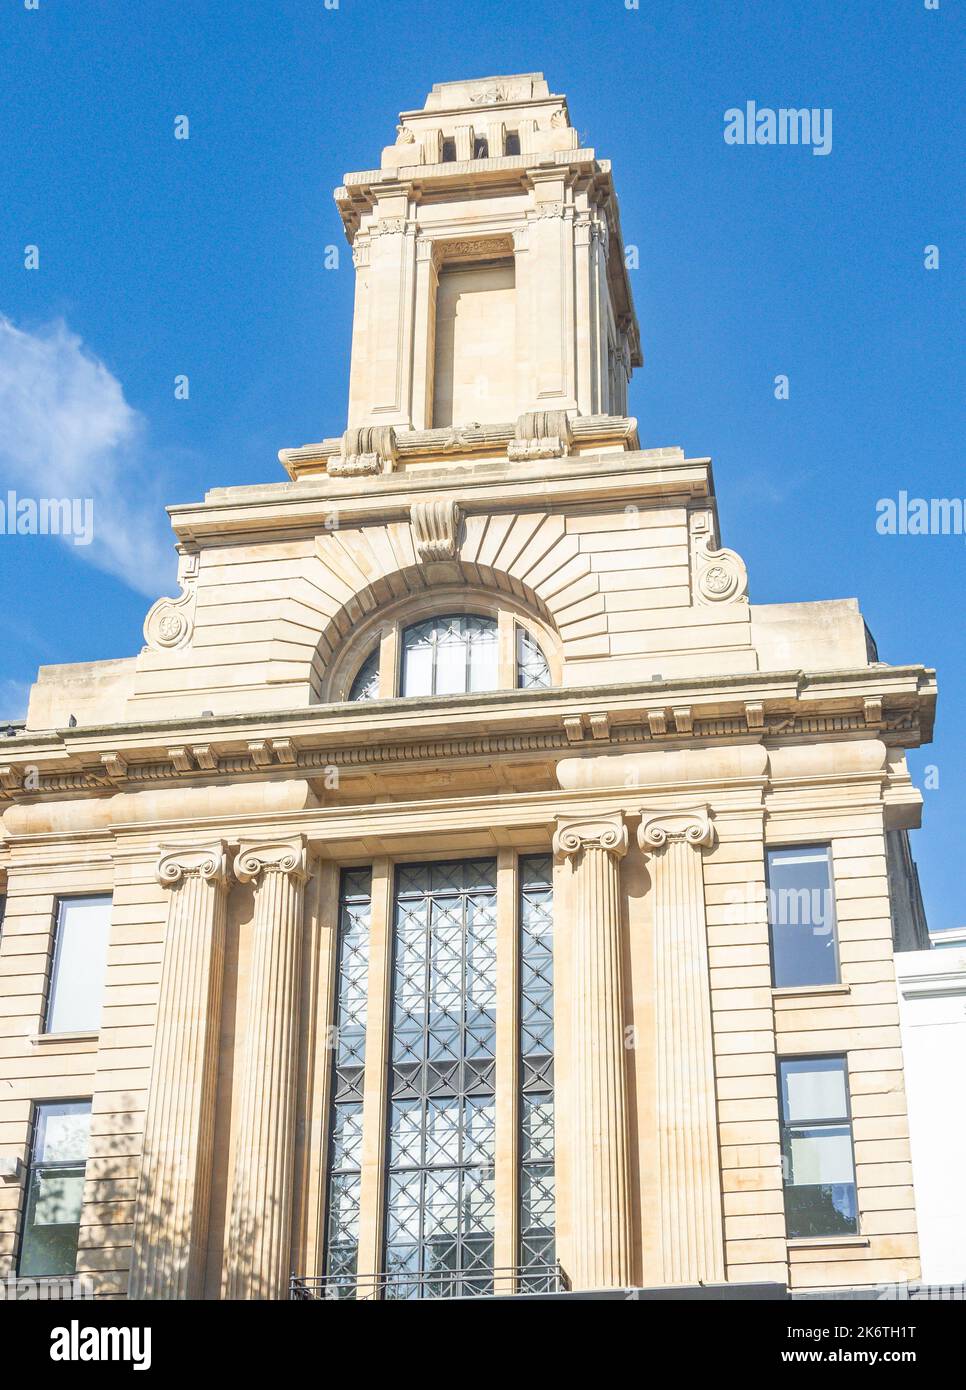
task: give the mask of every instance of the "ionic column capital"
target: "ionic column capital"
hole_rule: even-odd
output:
[[[628,835],[622,812],[608,814],[593,814],[581,816],[557,816],[553,843],[554,854],[564,857],[577,856],[587,849],[598,849],[606,851],[619,860],[626,854],[628,847]]]
[[[714,845],[716,837],[709,806],[702,805],[694,808],[682,809],[656,810],[645,808],[641,809],[641,820],[637,833],[638,845],[646,852],[662,848],[670,843],[683,842],[697,848],[709,848]]]
[[[245,883],[258,879],[261,875],[269,873],[281,873],[289,876],[293,882],[303,883],[308,877],[306,837],[301,835],[288,840],[256,842],[241,845],[234,861],[234,873],[239,882]]]
[[[185,846],[161,846],[159,859],[155,871],[158,882],[165,887],[175,887],[188,877],[196,876],[224,890],[228,884],[228,858],[226,842],[218,841],[213,844],[199,847]]]

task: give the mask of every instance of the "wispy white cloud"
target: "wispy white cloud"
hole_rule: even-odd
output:
[[[146,449],[146,421],[125,399],[121,383],[61,319],[32,332],[20,329],[0,314],[0,487],[30,498],[93,499],[93,539],[90,545],[71,546],[74,555],[116,576],[141,593],[154,598],[171,585],[175,565],[171,537],[159,499],[154,463]]]

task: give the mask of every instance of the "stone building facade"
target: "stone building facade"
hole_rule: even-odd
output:
[[[722,546],[710,460],[642,444],[627,407],[627,381],[642,357],[610,164],[580,142],[564,99],[533,74],[440,84],[401,123],[378,168],[347,175],[335,195],[352,249],[356,285],[348,414],[341,434],[279,453],[289,481],[223,489],[169,510],[180,556],[179,595],[153,604],[137,657],[40,670],[25,726],[8,739],[0,775],[6,914],[0,939],[0,1273],[54,1277],[76,1266],[102,1298],[279,1298],[299,1294],[401,1297],[770,1282],[805,1290],[916,1279],[919,1267],[892,950],[925,942],[907,836],[921,814],[904,755],[932,734],[934,672],[879,662],[855,600],[754,606],[741,556]]]

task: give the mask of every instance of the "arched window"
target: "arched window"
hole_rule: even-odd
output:
[[[373,650],[360,668],[352,684],[349,695],[349,701],[371,700],[378,697],[379,689],[379,646]]]
[[[403,634],[402,696],[423,696],[486,691],[498,688],[498,625],[495,619],[472,615],[454,614],[432,619],[407,627]]]
[[[355,642],[333,673],[332,697],[355,702],[392,697],[424,697],[471,694],[504,689],[544,689],[558,683],[561,675],[548,654],[548,634],[528,624],[502,603],[489,613],[449,611],[405,623],[405,609],[401,620],[380,620],[378,644],[370,648],[373,637],[360,632],[357,644],[369,653],[359,667],[350,666]]]

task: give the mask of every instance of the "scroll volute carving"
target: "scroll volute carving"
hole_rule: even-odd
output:
[[[410,515],[414,546],[418,562],[422,565],[456,560],[459,544],[459,534],[462,517],[461,509],[455,501],[447,499],[413,503]]]

